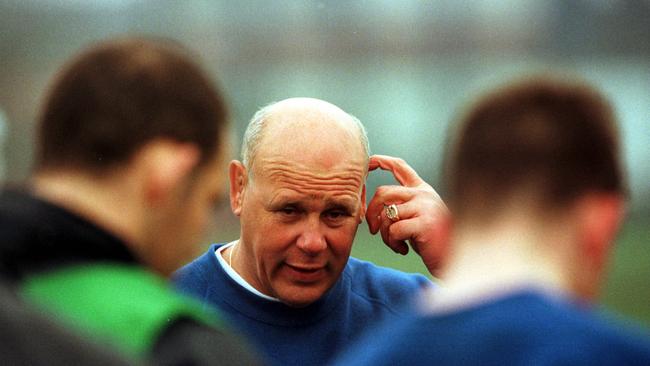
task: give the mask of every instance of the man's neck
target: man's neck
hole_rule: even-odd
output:
[[[43,173],[35,175],[31,181],[34,194],[40,198],[60,206],[88,220],[123,240],[128,244],[137,243],[138,234],[135,229],[139,221],[138,216],[132,208],[137,203],[133,201],[134,197],[128,194],[128,188],[115,182],[111,182],[81,174],[67,172],[63,173],[55,172],[51,173]]]
[[[509,225],[502,225],[485,230],[459,230],[452,240],[452,253],[442,276],[443,289],[432,296],[435,308],[451,308],[476,303],[482,300],[519,289],[531,287],[563,295],[571,292],[571,287],[562,258],[569,257],[567,242],[569,238],[563,236],[560,231],[551,231],[533,230],[533,226],[523,222],[515,222]]]

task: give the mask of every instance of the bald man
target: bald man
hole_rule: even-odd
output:
[[[381,231],[383,240],[395,251],[404,254],[408,251],[407,239],[430,269],[434,271],[441,234],[436,231],[435,221],[446,214],[446,208],[436,193],[403,160],[382,156],[370,157],[367,136],[361,122],[334,105],[320,100],[305,98],[293,98],[266,106],[254,116],[245,133],[241,160],[230,163],[230,195],[232,211],[241,219],[240,239],[230,243],[213,245],[208,252],[177,272],[175,280],[180,290],[218,308],[271,360],[280,364],[313,365],[326,363],[374,322],[399,315],[405,302],[421,289],[432,285],[426,277],[383,268],[349,257],[357,227],[366,216],[372,233]],[[402,185],[380,187],[366,209],[365,181],[369,171],[379,168],[391,171]]]

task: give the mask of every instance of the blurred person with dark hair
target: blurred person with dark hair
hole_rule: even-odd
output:
[[[14,283],[25,298],[51,313],[56,319],[102,342],[110,343],[126,355],[159,363],[204,363],[245,364],[255,362],[239,339],[227,333],[216,314],[207,313],[191,300],[174,294],[163,279],[192,254],[223,188],[227,109],[220,93],[183,47],[171,41],[132,38],[102,42],[81,53],[60,72],[49,93],[39,122],[36,169],[26,190],[6,190],[0,197],[0,267],[3,277]]]
[[[218,308],[271,360],[282,365],[314,365],[326,363],[371,325],[382,319],[400,316],[406,303],[423,288],[431,287],[432,283],[422,275],[404,273],[350,257],[353,241],[359,225],[365,217],[373,234],[380,231],[384,242],[395,251],[404,254],[408,251],[407,240],[432,272],[436,269],[438,244],[436,217],[446,214],[446,207],[432,187],[425,182],[401,159],[379,155],[370,156],[365,129],[359,120],[328,102],[311,98],[290,98],[262,108],[252,119],[244,135],[241,160],[230,163],[230,199],[233,213],[240,218],[242,236],[236,241],[214,245],[203,255],[177,272],[174,280],[182,291]],[[380,186],[366,208],[365,183],[369,170],[388,169],[402,185]],[[402,218],[396,223],[388,216],[398,212]],[[386,204],[396,210],[387,212]]]
[[[581,83],[536,78],[505,86],[480,100],[461,122],[447,157],[446,181],[453,220],[449,253],[442,268],[443,288],[426,296],[419,313],[406,320],[390,323],[370,333],[339,361],[342,365],[454,365],[470,364],[493,365],[602,364],[613,365],[650,365],[650,344],[643,331],[619,328],[601,318],[590,306],[597,296],[606,263],[624,214],[626,191],[615,118],[606,100],[592,88]]]

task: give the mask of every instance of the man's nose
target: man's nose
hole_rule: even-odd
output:
[[[311,218],[306,221],[305,225],[297,241],[297,246],[304,252],[311,255],[315,255],[326,249],[327,245],[323,230],[319,219]]]

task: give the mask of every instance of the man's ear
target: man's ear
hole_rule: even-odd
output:
[[[452,252],[452,248],[451,237],[454,230],[454,222],[453,217],[449,211],[446,211],[445,214],[441,215],[438,222],[436,224],[437,228],[435,246],[437,246],[438,258],[438,263],[436,263],[431,266],[427,266],[431,274],[436,277],[440,277],[441,275],[449,264]]]
[[[366,184],[364,183],[362,187],[361,198],[361,207],[359,213],[359,224],[361,224],[362,223],[366,213],[367,208],[366,199]]]
[[[247,184],[248,174],[245,166],[240,161],[234,160],[230,162],[229,169],[230,191],[230,200],[232,212],[237,216],[241,214],[243,198]]]
[[[147,144],[137,153],[136,158],[137,162],[135,168],[144,172],[145,176],[145,196],[149,204],[157,204],[166,200],[173,191],[177,190],[180,185],[184,183],[198,163],[200,158],[200,153],[198,148],[195,144],[187,143],[182,143],[165,139],[159,139]]]
[[[605,267],[610,250],[614,243],[625,214],[625,205],[624,200],[620,195],[614,194],[593,194],[584,198],[578,203],[578,207],[580,220],[580,236],[582,240],[583,247],[583,252],[597,268]]]

